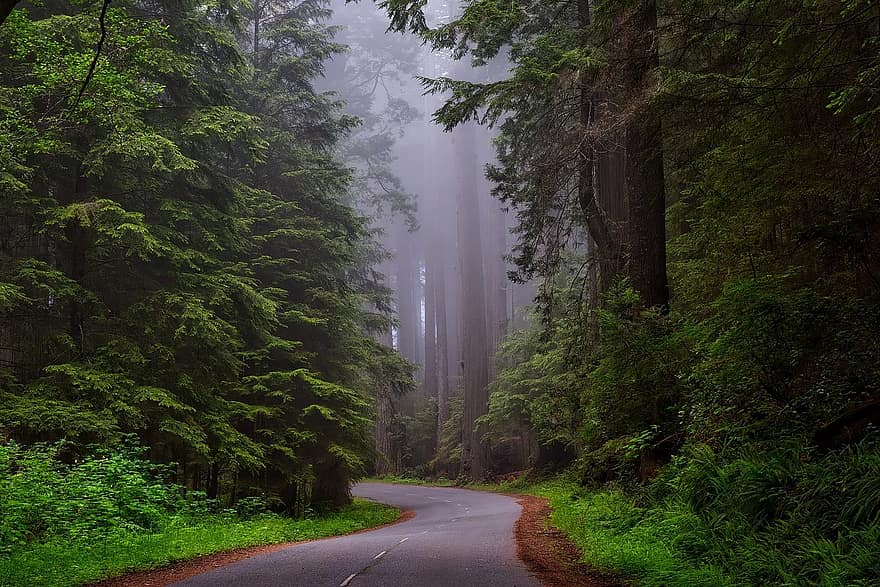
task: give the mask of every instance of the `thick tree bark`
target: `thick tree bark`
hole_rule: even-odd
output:
[[[601,179],[601,163],[594,144],[594,139],[588,135],[594,126],[596,118],[596,96],[593,76],[585,71],[581,72],[579,123],[585,136],[580,142],[578,181],[578,199],[588,233],[594,245],[593,249],[598,265],[598,291],[605,292],[622,269],[621,243],[607,216],[607,207],[611,202],[603,190],[605,186],[597,183],[597,179]],[[578,25],[581,31],[581,40],[585,47],[589,44],[588,31],[592,18],[590,0],[578,0]]]
[[[256,68],[261,67],[260,56],[261,32],[261,26],[263,6],[260,0],[257,0],[254,5],[253,23],[252,56],[253,63]]]
[[[645,305],[649,307],[667,307],[669,302],[669,295],[666,269],[665,182],[663,163],[662,126],[658,117],[649,112],[641,112],[629,122],[626,131],[626,185],[629,220],[627,231],[628,250],[627,273],[633,286],[640,294]],[[650,92],[653,71],[659,64],[657,41],[657,12],[656,1],[642,3],[642,8],[631,16],[629,25],[632,31],[632,39],[629,44],[628,66],[626,78],[629,102],[639,99]]]
[[[374,433],[375,435],[377,459],[375,465],[375,470],[378,475],[382,475],[396,473],[399,460],[393,437],[394,407],[391,396],[391,390],[386,386],[380,383],[376,391],[375,406],[376,412]],[[389,348],[392,346],[392,336],[390,330],[378,336],[378,342]]]
[[[413,273],[414,283],[413,299],[415,318],[415,333],[416,337],[415,356],[415,362],[421,366],[423,370],[427,363],[427,359],[425,355],[426,345],[426,326],[423,319],[423,311],[426,293],[425,286],[425,276],[423,272],[427,269],[424,263],[424,257],[423,253],[419,248],[422,242],[413,238],[414,254]]]
[[[78,220],[72,220],[65,226],[66,248],[66,264],[64,268],[69,278],[85,289],[85,282],[88,269],[88,234]],[[70,337],[77,342],[80,352],[84,352],[85,342],[85,320],[81,301],[77,299],[71,299],[67,308],[68,328]],[[83,167],[79,166],[76,171],[76,176],[67,197],[60,199],[61,203],[66,205],[85,202],[87,198],[87,181]]]
[[[438,422],[437,432],[439,441],[443,426],[448,418],[449,410],[448,402],[449,394],[448,341],[446,299],[446,291],[444,264],[441,257],[441,262],[436,263],[436,269],[434,282],[435,300],[436,334],[437,366],[437,382]]]
[[[211,463],[206,484],[206,494],[209,499],[217,499],[219,495],[219,488],[220,470],[218,462],[215,461]]]
[[[491,185],[485,177],[481,183],[482,201],[485,205],[483,234],[487,237],[483,243],[485,265],[489,363],[489,381],[495,380],[497,366],[495,361],[497,349],[506,333],[508,322],[508,310],[507,269],[504,258],[507,251],[506,232],[506,216],[499,203],[491,194]],[[491,132],[486,132],[486,141],[480,141],[483,146],[480,161],[494,161],[494,152]]]
[[[462,316],[463,310],[461,281],[462,277],[458,258],[458,244],[456,240],[456,244],[445,251],[447,281],[445,291],[445,295],[447,318],[447,349],[449,385],[450,394],[458,393],[462,383],[462,366],[463,360],[462,337]],[[458,221],[456,216],[450,213],[449,226],[456,226]],[[457,187],[453,186],[449,189],[457,190]]]
[[[502,210],[498,208],[496,201],[489,208],[489,222],[492,244],[489,257],[487,258],[489,279],[487,291],[489,327],[490,372],[490,381],[495,379],[497,366],[496,361],[497,350],[507,332],[508,320],[508,295],[506,269],[504,258],[506,250],[506,227],[504,214]]]
[[[649,0],[636,9],[622,14],[615,24],[612,67],[622,76],[623,102],[636,112],[627,122],[623,138],[624,150],[613,148],[606,153],[597,153],[591,140],[581,140],[579,184],[579,200],[589,232],[594,244],[599,266],[597,295],[604,293],[618,275],[625,275],[648,307],[667,307],[669,299],[666,271],[665,216],[665,181],[663,167],[661,122],[641,104],[650,93],[653,72],[659,63],[657,43],[657,3]],[[608,97],[592,88],[593,81],[585,75],[581,87],[580,123],[585,130],[595,126],[598,105],[606,103]],[[578,0],[579,26],[586,44],[591,18],[591,0]],[[613,136],[606,143],[614,144]]]
[[[425,198],[422,208],[423,215],[422,230],[426,244],[424,248],[425,268],[426,354],[426,373],[425,386],[428,393],[434,394],[437,400],[436,447],[440,446],[443,426],[448,417],[449,378],[448,345],[448,330],[446,302],[446,267],[450,246],[448,233],[444,234],[452,225],[449,204],[443,201],[443,195],[449,191],[445,183],[449,175],[448,170],[436,164],[437,160],[450,160],[447,152],[449,141],[437,142],[433,123],[428,114],[437,108],[436,99],[430,96],[424,96],[425,136],[423,157],[422,192]],[[429,347],[428,340],[433,340],[433,353]],[[433,334],[432,339],[427,333]]]
[[[376,404],[375,435],[376,440],[377,460],[375,467],[377,475],[383,475],[397,473],[397,456],[393,440],[392,429],[394,410],[388,388],[380,388],[377,393]]]

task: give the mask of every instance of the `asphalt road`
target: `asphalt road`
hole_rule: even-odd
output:
[[[452,488],[438,488],[372,483],[362,483],[354,488],[355,495],[415,511],[415,517],[407,521],[368,532],[301,544],[225,566],[174,584],[181,587],[443,587],[541,587],[540,582],[530,575],[515,553],[513,525],[521,509],[512,497]]]

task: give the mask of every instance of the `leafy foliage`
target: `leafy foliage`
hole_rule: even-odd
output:
[[[178,487],[164,481],[170,472],[167,466],[153,465],[142,458],[143,450],[133,446],[113,451],[100,451],[72,464],[66,464],[62,459],[66,448],[64,444],[24,448],[14,443],[8,443],[0,447],[0,472],[3,480],[0,492],[0,508],[4,512],[0,531],[0,543],[6,554],[28,542],[61,539],[79,540],[117,530],[154,531],[170,514],[184,510],[186,503]]]
[[[315,502],[341,505],[349,500],[348,488],[373,455],[369,432],[370,398],[380,376],[406,387],[410,374],[371,339],[371,330],[388,323],[386,292],[378,286],[366,251],[376,250],[364,220],[348,205],[350,174],[335,158],[339,142],[356,123],[330,94],[318,92],[313,85],[330,56],[342,50],[325,22],[330,13],[320,0],[300,0],[249,5],[126,1],[107,10],[106,37],[95,74],[78,102],[73,98],[93,56],[99,3],[54,3],[15,10],[0,30],[0,155],[2,174],[0,241],[0,364],[4,368],[0,397],[0,426],[6,435],[26,443],[66,439],[78,446],[84,443],[114,444],[125,433],[136,433],[150,448],[150,459],[177,463],[176,479],[187,488],[229,500],[265,494],[276,508],[300,516]]]

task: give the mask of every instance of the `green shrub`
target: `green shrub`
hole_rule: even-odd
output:
[[[181,510],[184,502],[180,488],[165,481],[162,475],[168,468],[155,465],[143,459],[143,449],[133,446],[124,446],[112,450],[102,449],[68,464],[62,457],[66,448],[64,443],[26,447],[11,442],[0,446],[0,551],[5,552],[25,543],[53,539],[78,539],[116,529],[137,530],[153,530],[172,512]]]

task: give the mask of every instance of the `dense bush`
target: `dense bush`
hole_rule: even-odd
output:
[[[99,449],[83,458],[74,458],[63,443],[26,447],[10,442],[0,446],[0,551],[6,552],[27,542],[55,539],[72,539],[87,538],[117,529],[130,530],[154,530],[172,514],[186,512],[187,504],[180,487],[166,481],[168,467],[155,465],[143,459],[143,449],[133,446],[110,449]]]

